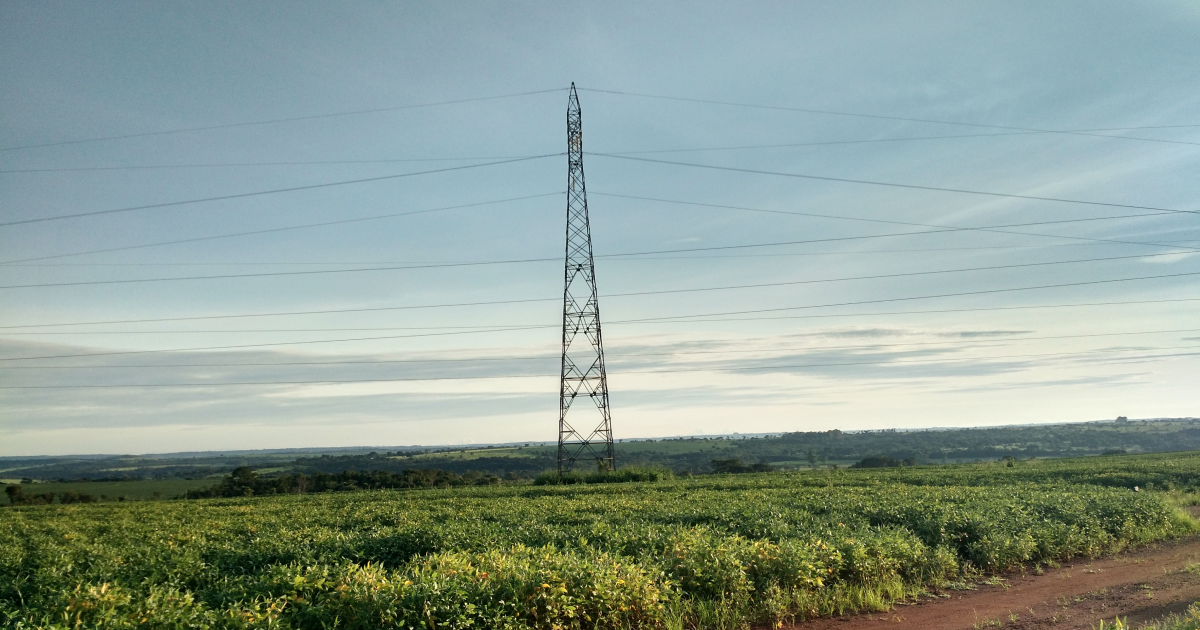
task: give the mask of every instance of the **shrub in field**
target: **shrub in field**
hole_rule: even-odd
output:
[[[560,475],[554,471],[548,471],[540,474],[534,480],[534,485],[564,485],[637,482],[652,482],[665,481],[674,479],[674,473],[668,469],[651,467],[627,467],[614,471],[600,471],[585,474],[575,471],[569,471]]]
[[[603,554],[585,554],[519,546],[477,554],[455,552],[437,553],[400,570],[390,570],[374,565],[347,564],[317,567],[281,566],[247,589],[247,594],[261,601],[280,601],[279,622],[299,628],[337,627],[364,630],[389,627],[459,629],[471,628],[610,629],[662,627],[672,592],[668,583],[661,583],[631,563]]]
[[[438,469],[407,469],[397,473],[378,470],[368,472],[346,471],[331,474],[320,472],[307,476],[302,473],[269,477],[261,477],[248,466],[240,466],[215,485],[208,488],[187,491],[182,497],[189,499],[276,495],[387,489],[438,488],[489,485],[497,485],[501,480],[494,475],[472,472],[463,475]]]
[[[44,493],[28,495],[24,493],[22,486],[18,485],[9,485],[4,489],[11,505],[29,505],[50,504],[54,502],[55,497],[54,493]]]
[[[773,470],[772,466],[766,463],[744,464],[740,458],[734,458],[730,459],[713,459],[710,463],[713,472],[720,474],[732,474],[769,472]]]

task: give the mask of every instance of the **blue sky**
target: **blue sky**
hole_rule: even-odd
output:
[[[366,182],[0,227],[0,449],[0,455],[542,440],[555,439],[565,177],[565,88],[577,83],[583,108],[585,161],[616,437],[742,432],[980,425],[1197,415],[1195,384],[1200,373],[1200,113],[1200,7],[1190,2],[560,3],[15,3],[0,5],[0,223],[470,166],[478,167]],[[127,280],[285,273],[290,275],[133,282]],[[949,189],[1092,202],[1072,203],[931,189]]]

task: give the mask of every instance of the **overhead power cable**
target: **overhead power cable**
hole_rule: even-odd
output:
[[[261,343],[169,349],[110,351],[105,352],[66,354],[31,357],[3,357],[0,361],[10,361],[25,360],[127,355],[156,354],[170,352],[182,352],[243,349],[302,345],[386,340],[496,332],[505,332],[552,328],[558,327],[553,325],[497,327],[491,329],[430,333],[378,336],[316,340]]]
[[[1198,276],[1200,272],[1185,272],[1181,273],[1136,277],[1031,286],[1000,289],[994,289],[893,298],[788,307],[721,312],[704,314],[621,320],[608,323],[642,323],[658,321],[680,320],[698,318],[786,311],[806,309],[883,303],[992,294],[1000,293],[1094,285],[1168,278]]]
[[[380,266],[344,269],[305,270],[167,277],[23,284],[19,285],[0,285],[0,290],[11,289],[146,283],[270,277],[320,275],[353,273],[516,264],[558,261],[557,257],[538,258]],[[739,249],[880,238],[955,232],[966,230],[997,231],[991,228],[948,228],[928,231],[845,237],[727,246],[720,246],[608,254],[595,257],[600,258],[630,257],[669,253]],[[1007,232],[1007,233],[1112,243],[1168,247],[1183,251],[1092,259],[1088,260],[1108,260],[1182,254],[1200,250],[1192,247],[1128,241],[1027,233]],[[1072,219],[1066,220],[1036,222],[1004,226],[1040,225],[1086,221],[1092,219]]]
[[[176,330],[108,330],[68,331],[7,331],[2,334],[9,336],[44,336],[48,335],[63,336],[98,335],[143,335],[214,334],[289,333],[330,332],[368,332],[414,330],[496,330],[499,324],[490,325],[462,326],[396,326],[374,327],[349,327],[277,329],[208,329],[198,330],[194,329]]]
[[[1181,210],[1150,206],[1079,200],[1073,199],[983,191],[945,187],[941,187],[823,176],[711,165],[599,153],[592,153],[591,155],[642,162],[753,174],[845,183],[917,190],[956,193],[992,197],[1052,202],[1118,208],[1144,210],[1176,214],[1200,214],[1198,210]]]
[[[0,329],[54,327],[130,323],[164,322],[246,318],[353,313],[435,308],[446,306],[470,306],[515,303],[558,301],[558,297],[498,302],[484,302],[443,305],[402,306],[344,309],[216,315],[187,317],[117,320],[0,326]],[[1059,304],[1022,305],[1018,306],[945,309],[911,311],[879,311],[856,313],[820,314],[797,316],[695,320],[699,322],[746,321],[785,319],[860,317],[884,315],[931,314],[969,312],[1100,306],[1153,304],[1200,301],[1200,298],[1178,298],[1173,299],[1092,302]]]
[[[20,220],[0,222],[0,227],[19,225],[128,212],[141,210],[180,206],[208,202],[243,198],[356,184],[397,179],[401,178],[515,163],[563,155],[558,153],[476,164],[366,178],[289,187],[235,194],[135,206],[130,207]]]
[[[928,231],[854,237],[842,237],[828,240],[851,240],[873,238],[930,234],[963,231],[973,231],[1101,243],[1148,246],[1155,247],[1171,247],[1200,251],[1200,248],[1195,248],[1184,245],[1171,245],[1165,243],[1108,239],[1013,231],[1002,228],[1022,227],[1143,218],[1176,214],[1176,211],[1163,211],[1130,215],[1123,215],[1004,224],[989,226],[959,226],[879,219],[790,211],[761,209],[742,206],[725,205],[599,192],[591,192],[597,195],[692,206],[786,215],[919,227],[936,228]]]
[[[1015,137],[1037,135],[1044,135],[1050,132],[1032,131],[1015,131],[994,133],[927,136],[830,141],[783,143],[748,145],[732,145],[678,149],[668,149],[625,151],[605,151],[614,155],[639,155],[650,154],[745,150],[846,145],[953,139],[964,139],[1002,137]],[[1162,127],[1130,127],[1121,129],[1158,129]],[[1186,127],[1200,127],[1200,125],[1190,125]]]
[[[1200,143],[1149,138],[1107,135],[1097,132],[1136,129],[1159,129],[1190,128],[1200,126],[1194,124],[1112,128],[1106,128],[1075,130],[1060,130],[1031,128],[1012,126],[883,115],[877,115],[820,109],[778,106],[670,96],[589,88],[579,88],[579,90],[618,95],[657,99],[760,109],[886,120],[1009,130],[1034,133],[1061,134],[1175,144],[1196,145]]]
[[[296,166],[399,163],[503,160],[530,157],[529,155],[510,155],[504,156],[453,157],[445,158],[412,158],[300,161],[248,162],[146,165],[71,167],[13,169],[0,169],[0,173],[28,173],[94,171],[140,170],[202,168],[213,168],[267,166]],[[991,134],[995,135],[1009,135],[1007,134]]]
[[[824,256],[860,256],[897,253],[916,253],[994,250],[1043,250],[1055,248],[1088,246],[1106,243],[1061,243],[1057,244],[1023,245],[981,245],[977,246],[855,250],[754,254],[704,255],[696,256],[660,256],[620,259],[614,262],[639,262],[665,260],[679,260],[739,258]],[[239,261],[217,262],[139,262],[117,263],[44,263],[0,262],[1,265],[17,268],[31,267],[44,268],[77,267],[99,268],[112,267],[231,267],[329,266],[406,265],[433,264],[439,261],[399,261],[395,260],[353,261],[292,261]],[[1194,239],[1182,239],[1169,242],[1198,242]],[[1159,216],[1156,214],[1127,216]],[[1164,244],[1168,241],[1160,239]]]
[[[441,207],[430,209],[386,214],[288,226],[199,237],[92,250],[70,253],[49,255],[6,261],[0,261],[0,265],[9,265],[20,263],[102,253],[106,253],[161,246],[216,240],[220,239],[329,226],[423,214],[448,210],[469,208],[559,195],[564,193],[554,192],[490,201]]]
[[[1165,253],[1112,256],[1081,259],[973,267],[964,268],[856,276],[822,279],[816,279],[681,289],[673,289],[607,294],[600,297],[610,298],[757,288],[906,277],[1023,268],[1147,258],[1185,254],[1190,252],[1163,252]],[[396,266],[352,269],[310,270],[279,272],[266,272],[254,274],[239,274],[151,279],[139,279],[0,286],[1,289],[108,284],[181,280],[190,280],[328,274],[451,266],[462,266],[491,263],[456,263],[419,266]],[[526,259],[512,262],[524,262],[554,260],[558,259]],[[556,300],[548,297],[545,301]]]
[[[183,276],[159,278],[146,278],[30,284],[22,285],[3,285],[1,289],[102,285],[146,283],[268,277],[321,275],[423,269],[465,267],[556,261],[560,258],[530,258],[526,259],[498,260],[475,262],[437,263],[418,265],[402,265],[347,269],[308,270],[250,273],[242,274],[220,274],[197,276]]]
[[[1029,310],[1101,306],[1156,304],[1184,302],[1198,302],[1200,298],[1181,298],[1177,299],[1112,301],[1057,304],[1049,304],[942,309],[911,310],[903,311],[876,311],[853,313],[841,313],[753,317],[736,317],[709,319],[693,319],[686,322],[667,321],[650,323],[673,324],[677,323],[700,322],[762,321],[775,320],[843,318],[858,317],[869,317],[893,315],[913,315],[1020,310]]]
[[[860,349],[881,351],[901,347],[930,346],[954,346],[991,347],[997,345],[1010,345],[1014,342],[1037,340],[1054,340],[1196,332],[1200,329],[1175,329],[1169,330],[1015,337],[1011,336],[940,341],[862,344],[829,346],[788,346],[774,345],[769,348],[648,352],[631,352],[611,351],[612,358],[618,361],[631,357],[656,356],[685,356],[719,354],[741,354],[780,351],[794,352]],[[529,360],[558,360],[560,355],[550,355],[453,358],[396,359],[317,361],[240,362],[234,363],[145,364],[125,365],[118,364],[90,365],[10,366],[0,366],[0,370],[63,369],[131,369],[239,367],[382,365],[424,363],[504,361]]]
[[[103,171],[204,168],[253,167],[376,164],[393,163],[487,160],[499,160],[525,156],[490,156],[422,158],[360,159],[338,160],[243,162],[180,164],[99,166],[13,169],[0,169],[0,173],[25,173]],[[785,148],[939,140],[1044,135],[1052,132],[1034,131],[1005,132],[888,138],[766,144],[627,151],[607,151],[616,155],[630,155]],[[1176,126],[1150,126],[1111,128],[1106,130],[1139,130],[1186,127],[1200,127],[1200,125],[1180,125]]]
[[[1200,344],[1187,346],[1160,347],[1145,349],[1104,349],[1059,353],[1047,353],[991,356],[987,357],[950,357],[928,360],[886,360],[736,367],[730,366],[684,369],[624,371],[613,372],[618,375],[640,375],[713,372],[781,370],[870,365],[924,365],[975,361],[980,362],[1001,359],[1020,359],[1076,356],[1128,352],[1146,352],[1200,348]],[[502,375],[423,377],[408,377],[381,379],[332,379],[293,381],[249,381],[227,382],[116,384],[44,385],[22,386],[0,386],[0,390],[89,389],[134,388],[175,388],[239,386],[343,384],[507,379],[516,378],[552,378],[560,374],[535,374],[531,375]],[[1200,353],[1150,355],[1135,358],[1142,359],[1167,358],[1181,356],[1195,356]]]
[[[469,157],[414,158],[289,161],[209,163],[183,164],[135,165],[10,169],[0,169],[0,173],[30,173],[170,169],[250,167],[376,164],[391,163],[487,160],[499,160],[528,156],[475,156]],[[607,151],[615,155],[630,155],[761,149],[884,143],[914,141],[1043,135],[1053,132],[1033,131],[1015,131],[977,134],[964,134],[887,138],[746,145],[627,151]],[[1151,126],[1111,128],[1106,130],[1137,130],[1188,127],[1200,127],[1200,125],[1179,125],[1175,126]]]
[[[0,326],[0,329],[46,327],[136,323],[212,320],[269,317],[374,312],[474,306],[487,306],[554,301],[558,301],[562,298],[534,298],[526,299],[447,303],[443,304],[332,309],[239,314],[212,315],[183,317],[106,320],[83,322],[14,325]]]
[[[993,226],[969,227],[874,219],[817,213],[762,209],[749,207],[675,200],[612,193],[592,192],[600,195],[657,202],[784,215],[801,216],[839,220],[937,228],[941,231],[978,231],[1062,239],[1166,247],[1171,245],[1120,240],[1062,236],[1022,232],[1002,231],[997,228],[1015,227],[1141,218],[1178,213],[1173,210],[1162,210],[1152,213],[1022,223]],[[144,248],[226,238],[329,225],[346,222],[387,218],[404,214],[399,213],[339,221],[289,226],[260,230],[125,246],[0,261],[0,265]],[[880,236],[850,237],[851,238],[877,238]],[[561,193],[547,193],[539,196],[548,196]],[[452,206],[443,210],[466,206]]]
[[[156,136],[273,124],[378,113],[467,103],[502,99],[565,91],[566,87],[553,89],[462,99],[347,111],[313,115],[214,125],[179,128],[168,130],[79,139],[20,146],[0,147],[0,151],[12,151],[35,148]]]
[[[698,318],[834,307],[932,299],[1072,287],[1169,278],[1197,276],[1200,272],[1179,273],[1148,276],[1007,288],[869,300],[765,309],[619,320],[611,320],[606,324],[636,324],[691,320]],[[351,342],[497,332],[505,332],[558,327],[555,325],[527,326],[499,327],[493,330],[462,331],[317,340],[198,347],[169,349],[137,350],[50,355],[27,357],[0,357],[0,361],[9,361],[121,355],[239,349],[300,345]]]

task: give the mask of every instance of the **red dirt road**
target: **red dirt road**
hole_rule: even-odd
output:
[[[1089,630],[1103,620],[1110,622],[1118,615],[1135,625],[1185,610],[1190,603],[1200,600],[1200,574],[1184,571],[1184,567],[1200,561],[1200,537],[1143,548],[1109,558],[1073,561],[1039,575],[1008,574],[1001,585],[979,586],[977,590],[944,592],[941,598],[895,607],[889,612],[814,620],[793,626],[795,630],[852,630],[898,628],[929,630],[970,630],[978,628],[1009,628],[1015,630]]]

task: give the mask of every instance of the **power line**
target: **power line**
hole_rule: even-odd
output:
[[[691,256],[681,257],[659,256],[619,260],[615,262],[638,262],[662,260],[781,257],[816,256],[853,256],[898,253],[917,253],[959,251],[1002,250],[1020,250],[1086,246],[1106,243],[1061,243],[1057,244],[990,246],[985,245],[960,247],[854,250],[760,254],[735,254],[716,256]],[[435,261],[277,261],[271,262],[255,261],[205,262],[184,263],[170,262],[136,263],[60,263],[28,264],[20,262],[0,262],[0,265],[12,267],[90,267],[183,267],[264,266],[318,266],[410,265],[435,264]],[[1197,242],[1199,239],[1157,239],[1163,243],[1176,242]],[[1156,214],[1128,215],[1128,217],[1159,216]]]
[[[914,141],[978,138],[1026,136],[1035,135],[1042,135],[1054,132],[1028,131],[976,134],[966,134],[931,136],[888,138],[810,142],[723,146],[680,149],[669,149],[626,151],[608,151],[614,155],[631,155],[720,151],[745,150],[818,146],[865,144]],[[1120,129],[1157,129],[1162,127],[1130,127]],[[1200,125],[1188,125],[1184,127],[1196,127]]]
[[[784,311],[841,306],[845,306],[955,297],[1058,288],[1136,281],[1200,275],[1200,272],[1185,272],[1181,273],[1138,277],[1088,281],[999,289],[995,289],[894,298],[789,307],[724,312],[703,314],[624,320],[611,323],[638,323],[696,318]]]
[[[967,308],[896,311],[879,311],[856,313],[819,314],[746,318],[700,319],[687,320],[692,322],[759,321],[793,319],[812,319],[854,317],[869,317],[889,315],[938,314],[973,312],[986,312],[1016,310],[1024,310],[1102,306],[1152,304],[1200,301],[1200,298],[1181,298],[1175,299],[1094,302],[1059,304],[1053,304]],[[651,323],[672,324],[681,322],[664,321]]]
[[[22,366],[0,366],[0,370],[59,369],[118,369],[216,367],[263,367],[286,366],[310,366],[371,365],[447,362],[503,361],[514,360],[548,360],[557,359],[561,357],[550,355],[538,356],[480,357],[464,358],[428,359],[340,361],[302,361],[247,363],[215,363],[181,364],[109,365],[100,365],[90,366],[86,365]]]
[[[498,325],[484,325],[480,326],[399,326],[377,327],[327,328],[289,329],[233,329],[185,330],[108,330],[32,332],[24,331],[8,332],[2,333],[8,336],[28,336],[61,335],[77,336],[82,335],[158,335],[197,334],[238,334],[263,333],[343,332],[391,331],[406,330],[494,330]]]
[[[556,261],[558,258],[532,258],[507,260],[473,262],[439,263],[419,265],[382,266],[367,268],[287,271],[238,274],[221,274],[198,276],[186,276],[159,278],[146,278],[50,283],[41,283],[21,285],[2,285],[0,289],[34,288],[76,286],[146,283],[244,278],[276,277],[285,276],[303,276],[335,274],[422,269],[478,266]]]
[[[266,317],[354,313],[457,307],[482,306],[555,301],[559,298],[534,298],[527,299],[452,303],[427,305],[372,307],[279,312],[178,317],[168,318],[153,318],[43,324],[17,325],[0,326],[0,329],[67,326],[112,324],[184,321]]]
[[[465,157],[369,159],[339,160],[244,162],[150,165],[137,165],[12,169],[0,169],[0,173],[27,173],[60,172],[209,168],[280,166],[344,165],[394,163],[454,161],[497,160],[529,156],[469,156]],[[609,151],[616,155],[630,155],[783,148],[936,140],[1041,135],[1054,132],[1032,131],[1016,131],[1010,132],[888,138],[766,144],[627,151]],[[1168,127],[1154,126],[1113,128],[1108,130],[1135,130],[1186,127],[1196,127],[1200,125],[1181,125]]]
[[[727,259],[744,258],[769,258],[815,256],[855,256],[897,253],[919,253],[957,251],[1004,250],[1020,250],[1086,246],[1106,244],[1107,243],[1068,243],[1016,246],[989,246],[909,249],[885,249],[827,252],[805,252],[754,254],[739,254],[684,256],[655,256],[651,257],[618,259],[612,262],[636,262],[670,260]],[[1196,252],[1190,250],[1176,253],[1179,255],[1189,255]]]
[[[9,289],[38,288],[189,281],[271,277],[321,275],[353,273],[496,265],[557,261],[557,258],[528,258],[524,259],[380,266],[360,268],[285,271],[187,276],[45,283],[34,283],[19,285],[0,285],[0,290]],[[840,241],[961,231],[960,227],[949,229],[893,234],[835,238],[730,246],[720,246],[601,255],[600,258],[642,256],[653,254],[750,248],[820,242]],[[1183,254],[1200,249],[1183,246],[1174,247],[1190,251],[1134,255],[1088,259],[1083,262]],[[1127,244],[1156,245],[1152,244],[1123,241],[1108,241]],[[1080,221],[1085,219],[1034,223],[1040,224]],[[1055,263],[1036,263],[1036,265],[1055,264],[1066,264],[1069,260]],[[1055,238],[1077,238],[1044,235]],[[977,231],[984,228],[969,228]]]
[[[1075,247],[1087,245],[1104,245],[1104,242],[1060,242],[1060,244],[1026,245],[979,245],[968,247],[921,247],[908,250],[863,250],[851,251],[729,254],[725,256],[656,256],[652,258],[633,258],[625,262],[641,262],[645,260],[685,260],[711,258],[772,258],[802,256],[871,256],[878,253],[972,252],[983,250],[1044,250],[1051,247]],[[40,264],[8,263],[0,262],[2,266],[39,266],[43,268],[50,266],[87,266],[92,269],[98,266],[281,266],[304,265],[419,265],[436,264],[440,260],[311,260],[305,263],[298,260],[277,260],[270,262],[243,260],[231,260],[227,263],[48,263]],[[1200,242],[1200,239],[1155,239],[1159,241],[1155,246],[1176,247],[1169,242]],[[1136,215],[1124,215],[1119,218],[1160,216],[1156,214]],[[1096,217],[1100,220],[1118,217]],[[644,197],[631,197],[639,200]],[[683,204],[689,202],[670,202]]]
[[[557,301],[557,297],[503,302],[489,302],[443,305],[383,307],[360,309],[346,309],[245,314],[128,320],[117,320],[65,323],[4,326],[0,328],[25,328],[151,322],[178,321],[237,318],[289,316],[301,315],[430,308],[445,306],[466,306],[514,303]],[[850,317],[884,315],[925,314],[1031,309],[1166,303],[1200,301],[1200,298],[1179,298],[1177,299],[1118,301],[1054,304],[927,310],[854,313],[778,317],[699,320],[695,321],[753,321],[775,319]]]
[[[1200,275],[1200,271],[1182,273],[1104,280],[1087,281],[952,293],[813,305],[714,313],[620,320],[612,320],[609,324],[638,324],[690,320],[697,318],[833,307],[931,299],[1081,286]],[[528,330],[554,327],[558,326],[516,326],[512,327],[499,327],[493,330],[464,331],[334,339],[185,348],[102,352],[25,357],[14,357],[0,358],[0,361],[8,361],[156,353],[238,349],[378,340]]]
[[[7,361],[85,357],[162,353],[241,349],[301,345],[370,341],[425,337],[517,331],[550,328],[556,328],[557,326],[536,325],[532,326],[497,327],[490,329],[433,333],[379,336],[333,339],[245,344],[169,349],[114,351],[107,352],[66,354],[31,357],[10,357],[0,358],[0,361]]]
[[[775,214],[801,216],[863,222],[935,228],[937,229],[927,231],[814,240],[801,242],[817,242],[917,235],[962,231],[973,231],[1025,236],[1029,236],[1101,243],[1135,245],[1157,247],[1175,247],[1200,251],[1200,248],[1192,248],[1182,245],[1171,245],[1145,242],[1011,231],[999,228],[1023,227],[1151,217],[1175,214],[1180,211],[1163,211],[1131,215],[1124,215],[1018,223],[976,227],[921,223],[790,211],[761,209],[741,206],[724,205],[598,192],[592,192],[593,195],[607,196],[675,204]]]
[[[821,279],[723,286],[688,289],[679,289],[611,294],[606,297],[623,297],[694,292],[782,286],[876,279],[880,279],[965,272],[1019,268],[1117,260],[1135,258],[1142,258],[1172,254],[1153,254],[1147,255],[1122,256],[1035,263],[1025,263],[946,270],[939,270],[890,274],[882,274],[826,279]]]
[[[893,278],[1007,269],[1147,258],[1176,255],[1189,252],[1165,252],[1154,254],[1141,254],[1031,263],[1022,263],[953,269],[858,276],[824,279],[817,279],[682,289],[674,289],[607,294],[600,297],[610,298],[756,288]],[[0,286],[0,289],[84,285],[183,280],[260,277],[342,273],[451,266],[481,265],[493,263],[456,263],[421,266],[378,267],[363,269],[313,270],[248,274],[201,276],[186,278],[140,279]],[[511,262],[542,261],[546,259],[525,259]],[[97,332],[87,334],[119,334],[111,332]],[[184,332],[205,332],[201,331],[179,331]]]
[[[17,263],[112,252],[205,241],[302,229],[376,220],[474,207],[559,195],[564,193],[554,192],[490,201],[441,207],[432,209],[387,214],[273,228],[159,242],[101,249],[12,260],[0,262],[0,265],[11,265]]]
[[[1200,348],[1200,344],[1142,349],[1104,349],[1063,353],[1048,353],[975,357],[943,358],[928,360],[910,360],[866,361],[737,367],[632,371],[617,371],[618,375],[674,374],[681,373],[777,370],[870,365],[925,365],[967,361],[989,361],[999,359],[1059,357],[1089,355],[1106,353],[1160,351]],[[478,380],[520,378],[549,378],[561,375],[555,374],[536,374],[532,375],[495,375],[439,377],[415,377],[380,379],[356,379],[340,380],[332,379],[297,381],[260,381],[181,383],[51,385],[17,386],[0,386],[4,390],[84,389],[137,388],[180,388],[203,387],[337,384],[348,384],[466,380]],[[1199,353],[1139,356],[1142,359],[1165,358],[1180,356],[1194,356]]]
[[[414,176],[470,169],[528,161],[561,155],[561,153],[519,158],[506,160],[423,171],[306,185],[243,193],[120,208],[4,222],[0,223],[0,227],[102,215],[193,204],[214,201],[226,200],[347,185],[389,180]]]
[[[989,339],[967,339],[944,341],[864,344],[832,346],[773,346],[769,348],[728,350],[616,353],[616,358],[651,356],[685,356],[715,354],[759,353],[766,351],[816,351],[858,349],[874,349],[885,350],[890,348],[918,346],[953,346],[964,345],[990,347],[998,345],[1010,345],[1014,342],[1036,340],[1050,340],[1196,332],[1200,329],[1174,329],[1172,330],[1142,331],[1023,337],[1008,337]],[[0,366],[0,370],[59,369],[130,369],[216,367],[334,366],[347,365],[385,365],[419,363],[530,360],[558,360],[558,355],[538,355],[534,356],[512,356],[490,357],[334,361],[307,361],[170,364],[113,365]]]
[[[1106,207],[1146,210],[1176,214],[1200,214],[1198,210],[1178,210],[1159,207],[1036,196],[982,191],[944,187],[940,187],[835,177],[831,177],[720,166],[599,153],[593,153],[598,156],[651,163],[755,174],[877,186],[918,190],[957,193],[993,197],[1099,206]]]
[[[71,140],[21,146],[1,147],[0,151],[11,151],[54,146],[155,136],[262,125],[368,114],[475,102],[542,94],[563,91],[567,88],[556,88],[554,89],[435,102],[349,111],[315,115],[272,119],[238,123],[182,128],[177,129]]]
[[[463,161],[505,160],[532,156],[526,155],[511,155],[507,156],[494,156],[431,158],[381,159],[298,161],[254,162],[180,164],[77,167],[14,169],[0,170],[0,173],[28,173],[94,171],[137,170],[235,167],[272,166],[294,166],[397,163]]]
[[[29,173],[168,169],[279,166],[344,165],[419,162],[492,160],[525,157],[529,156],[469,156],[465,157],[372,159],[296,161],[245,162],[145,165],[37,168],[21,169],[0,169],[0,173]],[[615,155],[630,155],[740,150],[883,143],[913,141],[1041,135],[1054,132],[1032,131],[1015,131],[1011,132],[868,139],[725,146],[627,151],[608,151]],[[1150,126],[1113,128],[1107,130],[1134,130],[1191,127],[1196,127],[1200,125],[1180,125],[1176,126]]]
[[[0,326],[0,329],[101,325],[131,323],[149,323],[270,317],[355,313],[454,307],[486,306],[557,301],[558,298],[532,298],[528,299],[403,306],[372,307],[341,309],[212,315],[163,318],[153,318],[34,324]],[[1056,305],[1043,305],[911,311],[795,316],[785,318],[815,318],[910,314],[924,314],[1048,308],[1137,304],[1165,303],[1200,300],[1200,297],[1159,300],[1094,302]],[[696,321],[744,321],[739,319]],[[746,321],[781,318],[753,318]]]
[[[1052,130],[999,125],[882,115],[876,115],[807,108],[788,107],[679,97],[587,88],[579,89],[593,92],[687,102],[743,107],[759,109],[831,115],[874,119],[976,127],[1037,133],[1075,135],[1138,141],[1193,145],[1200,144],[1191,142],[1123,136],[1117,136],[1095,133],[1101,131],[1117,131],[1133,129],[1163,129],[1196,127],[1200,125],[1172,125],[1141,127],[1109,128],[1080,130]]]
[[[997,228],[1058,224],[1151,217],[1178,212],[1163,210],[1155,213],[1020,223],[994,226],[970,227],[920,223],[779,210],[771,210],[738,206],[705,203],[598,192],[592,192],[600,195],[657,202],[785,215],[800,216],[862,222],[938,228],[935,232],[960,231],[976,231],[1028,236],[1120,244],[1129,244],[1162,247],[1172,246],[1157,243],[1051,235],[1024,232],[1004,231]],[[400,213],[337,221],[284,227],[143,244],[0,261],[0,265],[128,250],[258,234],[393,217],[409,213]],[[790,242],[790,244],[833,241],[908,235],[909,233]],[[552,195],[558,192],[512,199],[506,201]],[[701,250],[669,250],[669,253]],[[468,206],[453,206],[436,210],[459,208]],[[931,232],[919,232],[911,234],[935,233]]]

